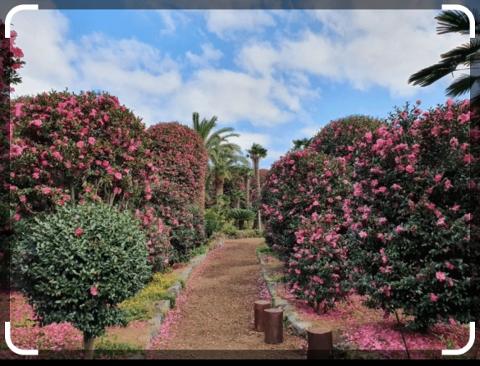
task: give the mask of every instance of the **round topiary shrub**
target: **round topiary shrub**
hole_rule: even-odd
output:
[[[373,131],[381,125],[381,121],[372,117],[360,115],[353,115],[333,121],[324,126],[316,136],[309,143],[309,148],[321,153],[330,154],[337,156],[342,156],[348,159],[352,156],[354,142],[359,138],[363,137],[366,132]]]
[[[116,97],[107,94],[87,93],[75,94],[67,92],[50,92],[31,97],[21,97],[12,102],[12,116],[13,132],[11,162],[10,190],[13,194],[13,208],[17,220],[23,215],[49,210],[70,201],[77,202],[87,198],[126,206],[127,202],[132,203],[132,197],[143,193],[144,179],[141,173],[145,168],[144,144],[145,128],[141,120],[125,107],[121,105]]]
[[[12,256],[15,272],[18,276],[20,287],[33,307],[42,325],[54,323],[68,322],[84,333],[85,349],[90,352],[93,346],[93,339],[103,334],[106,327],[125,323],[124,317],[117,304],[134,295],[150,278],[151,271],[147,261],[146,238],[137,220],[127,213],[118,211],[106,204],[88,204],[80,205],[67,205],[59,208],[55,213],[39,215],[27,220],[19,221]]]
[[[479,277],[480,249],[478,242],[480,207],[479,195],[480,183],[478,175],[471,175],[472,170],[478,172],[479,156],[474,156],[471,148],[479,142],[478,134],[471,134],[472,121],[468,101],[456,103],[449,100],[445,105],[426,111],[421,111],[418,105],[399,110],[390,117],[390,124],[379,128],[372,133],[368,132],[355,144],[354,177],[351,203],[348,218],[350,222],[348,234],[343,237],[348,241],[353,270],[360,293],[368,295],[370,305],[392,312],[398,309],[413,317],[411,328],[424,329],[438,321],[456,320],[462,322],[468,322],[479,318],[480,284]]]
[[[155,268],[160,270],[168,263],[170,246],[168,225],[149,207],[150,181],[155,170],[150,158],[150,152],[146,147],[147,134],[143,123],[115,97],[105,93],[100,94],[91,92],[77,94],[66,92],[51,92],[29,97],[22,97],[12,101],[11,112],[12,133],[11,170],[7,186],[11,194],[11,208],[14,221],[41,212],[48,212],[68,202],[75,203],[91,200],[113,204],[122,209],[137,210],[137,214],[148,236],[150,259]]]

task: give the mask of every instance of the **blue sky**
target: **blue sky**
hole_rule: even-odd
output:
[[[443,102],[446,81],[427,88],[410,87],[406,81],[412,73],[437,61],[441,53],[468,40],[466,36],[452,35],[437,36],[435,32],[435,11],[418,10],[400,11],[344,10],[250,11],[170,11],[166,10],[66,11],[43,11],[18,13],[12,23],[19,34],[18,43],[24,49],[26,65],[21,71],[23,82],[16,90],[17,94],[32,94],[47,90],[104,90],[118,96],[121,102],[141,116],[147,125],[175,120],[190,125],[192,111],[198,111],[202,117],[218,116],[221,125],[234,127],[242,136],[236,140],[244,149],[255,142],[265,145],[270,155],[262,164],[267,167],[292,146],[292,140],[311,136],[330,120],[353,114],[366,114],[384,118],[395,106],[421,99],[425,107]]]

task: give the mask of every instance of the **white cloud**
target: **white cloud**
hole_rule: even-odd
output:
[[[230,141],[237,144],[245,151],[251,147],[253,143],[257,143],[265,147],[269,147],[271,143],[271,139],[269,135],[260,133],[253,133],[245,131],[236,131],[240,136],[231,138]]]
[[[408,96],[413,95],[418,87],[411,87],[407,82],[410,75],[417,71],[438,61],[440,54],[467,40],[466,36],[454,35],[436,35],[435,12],[414,10],[379,10],[333,11],[321,10],[310,13],[322,23],[324,30],[319,32],[306,31],[299,37],[293,39],[283,38],[275,45],[268,43],[251,43],[241,50],[237,61],[246,71],[264,74],[271,74],[275,71],[294,70],[339,81],[347,81],[357,89],[365,89],[375,85],[387,88],[393,95]]]
[[[292,113],[298,106],[299,101],[284,85],[270,78],[257,78],[245,73],[221,69],[202,69],[195,73],[171,99],[170,110],[175,119],[184,119],[193,111],[197,111],[202,115],[210,115],[213,110],[221,122],[232,124],[242,121],[249,121],[256,126],[271,126],[285,122],[292,118]]]
[[[262,10],[209,10],[205,16],[208,30],[213,33],[222,38],[227,38],[239,31],[253,33],[257,33],[266,27],[270,27],[276,24],[274,17],[269,12]]]
[[[186,53],[186,57],[189,62],[193,65],[199,67],[209,67],[211,63],[218,61],[223,57],[223,53],[219,50],[213,47],[211,44],[208,43],[201,46],[202,50],[202,54],[196,54],[189,51]]]
[[[21,94],[33,94],[52,89],[63,89],[67,86],[75,85],[77,76],[72,64],[76,57],[76,50],[72,42],[68,41],[66,36],[68,29],[68,19],[57,11],[41,11],[35,12],[19,12],[13,20],[13,28],[18,32],[17,44],[24,52],[26,65],[19,71],[24,81],[16,87],[16,93]]]

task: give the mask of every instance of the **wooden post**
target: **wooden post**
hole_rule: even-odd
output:
[[[255,330],[260,332],[264,331],[264,318],[265,320],[264,310],[270,308],[271,306],[271,302],[266,300],[259,300],[254,302],[254,328]]]
[[[307,330],[308,346],[307,359],[324,359],[332,357],[333,343],[332,333],[331,330],[319,328],[313,328]]]
[[[283,342],[283,309],[279,308],[270,308],[264,310],[264,314],[265,338],[265,343],[270,344],[277,344]]]

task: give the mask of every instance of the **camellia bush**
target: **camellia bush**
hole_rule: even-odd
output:
[[[309,144],[309,148],[322,153],[331,154],[337,156],[343,156],[348,160],[351,158],[354,147],[354,143],[358,138],[362,138],[365,133],[373,131],[381,125],[381,121],[372,117],[361,115],[353,115],[333,121],[332,121],[322,128],[319,133],[315,136]]]
[[[155,168],[149,160],[149,152],[146,148],[146,130],[141,120],[119,102],[117,98],[108,94],[87,93],[75,94],[67,92],[50,92],[31,97],[21,97],[11,102],[12,141],[10,157],[11,161],[11,172],[7,186],[11,194],[11,208],[14,221],[43,212],[50,212],[68,202],[79,203],[86,201],[104,202],[122,209],[135,209],[148,235],[150,258],[156,269],[162,269],[168,261],[169,241],[169,229],[155,211],[148,207],[147,199],[150,192],[150,178]]]
[[[166,224],[171,227],[171,242],[174,252],[173,260],[184,259],[193,248],[204,243],[205,239],[204,218],[203,208],[204,204],[205,181],[208,157],[201,137],[193,130],[186,126],[176,123],[160,123],[148,129],[149,146],[149,153],[148,157],[151,162],[153,168],[146,198],[155,208]]]
[[[294,234],[296,241],[288,262],[287,279],[291,286],[291,290],[297,297],[305,300],[320,312],[325,312],[334,306],[337,301],[342,300],[349,294],[352,287],[352,282],[347,264],[348,256],[348,250],[341,239],[348,229],[348,221],[344,220],[345,212],[348,212],[348,198],[351,188],[351,183],[349,179],[350,169],[344,157],[333,157],[323,156],[322,170],[317,169],[317,179],[312,182],[311,192],[314,198],[301,214],[300,222]]]
[[[5,24],[0,20],[0,64],[1,68],[0,77],[0,121],[1,125],[0,132],[0,288],[7,287],[9,282],[6,270],[9,266],[7,262],[8,258],[9,237],[11,233],[10,216],[10,190],[7,182],[10,172],[10,142],[12,130],[10,120],[10,94],[14,89],[14,85],[21,81],[18,71],[23,65],[23,51],[15,45],[16,33],[12,31],[9,38],[5,38]]]
[[[135,115],[119,103],[118,99],[107,94],[85,93],[79,94],[50,92],[41,94],[34,97],[22,97],[12,101],[12,111],[13,139],[11,148],[12,170],[10,189],[13,193],[17,220],[24,214],[31,214],[47,210],[70,201],[78,202],[87,198],[127,206],[131,198],[143,190],[143,182],[136,180],[133,173],[143,167],[144,124]]]
[[[131,214],[119,211],[105,204],[88,204],[79,205],[68,204],[57,208],[55,213],[43,214],[18,222],[13,249],[13,268],[22,290],[33,307],[41,325],[68,322],[83,332],[87,355],[92,356],[94,338],[103,334],[106,327],[125,323],[124,314],[117,308],[117,304],[132,296],[146,284],[151,274],[151,269],[147,261],[146,237],[139,223]]]
[[[314,213],[327,213],[332,204],[339,199],[337,194],[349,184],[348,170],[346,159],[342,157],[333,157],[319,153],[311,149],[305,149],[289,153],[273,164],[268,174],[262,193],[262,213],[265,218],[265,235],[268,244],[281,253],[289,253],[297,242],[295,233],[301,225],[303,218],[309,217]]]
[[[354,172],[349,231],[345,237],[350,251],[350,259],[358,291],[368,296],[370,305],[392,312],[399,308],[414,319],[409,326],[423,330],[437,321],[455,320],[464,323],[479,318],[480,285],[479,278],[480,248],[478,244],[478,217],[480,213],[480,203],[478,199],[479,175],[471,175],[472,171],[478,171],[478,155],[474,156],[472,145],[478,145],[479,139],[478,126],[473,126],[468,101],[456,103],[450,100],[446,104],[424,112],[418,105],[399,110],[390,117],[390,124],[379,128],[372,133],[367,132],[355,147]]]

